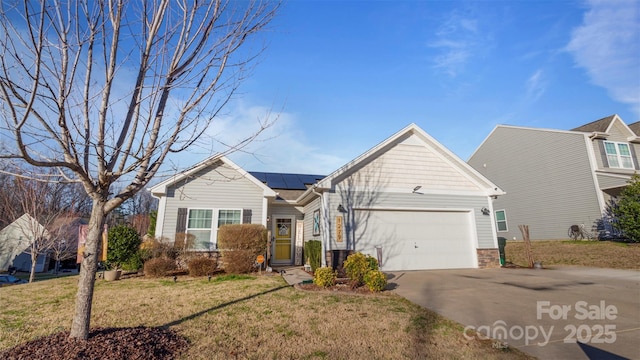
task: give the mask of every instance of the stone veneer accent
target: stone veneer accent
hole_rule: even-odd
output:
[[[478,267],[481,268],[500,268],[500,262],[499,249],[495,248],[489,249],[477,249]]]

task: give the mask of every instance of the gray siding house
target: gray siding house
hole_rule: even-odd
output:
[[[178,233],[184,232],[196,235],[197,250],[215,251],[216,228],[226,223],[261,223],[271,231],[272,248],[270,265],[303,264],[302,250],[304,241],[321,240],[325,255],[323,265],[335,265],[335,259],[351,251],[359,251],[379,258],[382,270],[404,270],[489,267],[500,266],[493,206],[494,199],[505,193],[413,123],[327,176],[247,172],[222,156],[215,156],[151,188],[151,193],[160,200],[155,234],[170,241]]]
[[[630,127],[640,127],[638,122],[628,127],[619,116],[613,115],[570,130],[542,129],[503,125],[497,125],[467,161],[473,168],[500,186],[507,193],[494,201],[494,207],[498,236],[513,239],[523,238],[517,226],[523,224],[529,225],[531,239],[559,239],[568,238],[570,225],[584,225],[585,230],[607,236],[611,226],[601,220],[608,201],[619,194],[626,185],[632,174],[639,169],[640,139]]]

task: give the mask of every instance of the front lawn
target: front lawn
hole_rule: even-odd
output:
[[[575,265],[593,267],[624,269],[639,269],[640,259],[640,244],[633,244],[605,241],[571,241],[565,240],[537,241],[531,241],[534,260],[542,262],[543,266],[554,265]],[[507,241],[505,249],[506,261],[521,266],[526,266],[527,262],[525,256],[523,241]]]
[[[186,337],[190,344],[182,359],[401,359],[440,358],[527,359],[526,355],[513,348],[501,349],[490,341],[467,340],[463,335],[463,327],[390,293],[359,295],[304,291],[291,288],[279,276],[225,277],[211,279],[180,277],[176,283],[171,279],[130,278],[114,282],[97,281],[91,327],[167,327]],[[0,351],[39,337],[69,329],[73,308],[77,277],[73,276],[0,289]]]

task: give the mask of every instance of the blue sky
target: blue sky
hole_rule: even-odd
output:
[[[230,154],[231,159],[246,170],[327,174],[374,146],[410,123],[415,123],[465,161],[498,123],[543,128],[569,129],[615,113],[628,123],[640,120],[640,1],[497,1],[467,2],[431,1],[308,1],[290,0],[283,5],[277,18],[262,36],[268,46],[259,63],[241,88],[241,93],[208,133],[228,143],[241,139],[256,128],[257,120],[270,112],[276,123],[244,151]],[[176,158],[182,168],[209,156],[212,149],[195,148],[187,155]]]

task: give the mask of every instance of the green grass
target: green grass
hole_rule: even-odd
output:
[[[255,279],[255,276],[246,275],[230,274],[228,275],[224,275],[213,278],[213,282],[234,281],[248,280],[252,280]]]

